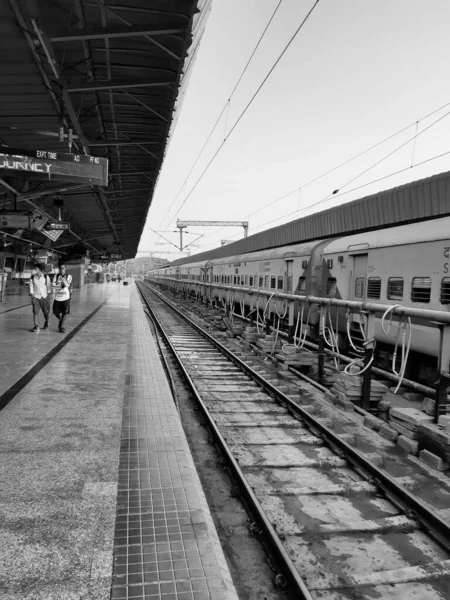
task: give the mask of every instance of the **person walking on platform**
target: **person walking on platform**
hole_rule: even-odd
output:
[[[55,289],[55,294],[53,306],[53,314],[58,318],[59,322],[58,331],[64,334],[65,330],[63,325],[66,318],[70,311],[70,290],[72,282],[72,276],[66,273],[66,264],[61,264],[59,268],[59,274],[54,279],[53,286]]]
[[[44,275],[44,265],[38,262],[35,266],[35,272],[30,279],[30,293],[33,312],[34,326],[31,332],[36,333],[40,332],[39,323],[39,318],[38,316],[41,309],[44,315],[45,322],[43,328],[46,329],[49,327],[49,304],[51,289],[51,285],[50,278],[46,275]]]

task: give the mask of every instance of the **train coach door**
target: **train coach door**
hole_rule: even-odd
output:
[[[293,260],[287,260],[286,263],[286,280],[285,287],[286,293],[292,293],[293,291]]]
[[[352,287],[350,295],[350,299],[357,301],[364,301],[366,297],[367,265],[368,267],[368,254],[353,255],[353,266]]]

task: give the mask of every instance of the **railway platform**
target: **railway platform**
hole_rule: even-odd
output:
[[[51,319],[49,329],[36,334],[29,333],[32,323],[30,305],[0,306],[0,399],[3,409],[0,413],[0,596],[5,600],[161,598],[167,600],[235,600],[237,596],[200,483],[160,359],[135,287],[109,283],[88,286],[74,297],[65,335],[59,333]]]

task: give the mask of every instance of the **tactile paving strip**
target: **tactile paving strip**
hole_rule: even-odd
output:
[[[123,413],[116,523],[114,546],[114,566],[111,598],[124,600],[133,599],[191,600],[239,600],[237,596],[179,418],[164,371],[139,298],[134,289],[131,301],[131,333],[127,361],[127,380]]]

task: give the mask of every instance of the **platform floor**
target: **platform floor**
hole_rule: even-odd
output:
[[[14,305],[0,303],[0,336],[2,351],[0,355],[0,408],[10,401],[11,397],[27,380],[21,382],[22,377],[34,367],[38,370],[42,365],[41,361],[46,357],[51,358],[50,351],[56,352],[69,341],[82,323],[114,293],[119,293],[119,284],[100,284],[87,286],[74,292],[71,302],[71,312],[66,321],[66,334],[58,333],[56,317],[51,314],[49,321],[50,326],[48,330],[42,330],[38,333],[30,333],[33,326],[33,318],[29,295],[17,298]],[[43,327],[44,319],[41,311],[39,318],[39,324]],[[3,313],[4,306],[10,306]],[[11,389],[15,385],[17,389]]]
[[[0,593],[1,600],[106,600],[111,598],[161,598],[165,600],[233,600],[237,597],[164,373],[135,287],[116,284],[97,284],[84,289],[75,300],[65,336],[53,330],[30,334],[31,312],[30,306],[0,315],[0,339],[8,341],[0,355],[1,395],[7,394],[32,369],[32,376],[11,398],[0,414]]]

